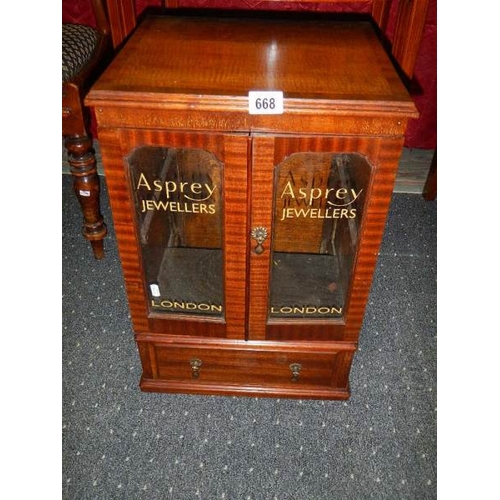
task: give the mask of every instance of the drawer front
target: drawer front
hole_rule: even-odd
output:
[[[310,390],[322,392],[335,391],[348,391],[348,375],[353,354],[352,350],[325,351],[317,352],[310,350],[290,350],[279,348],[203,347],[195,346],[183,346],[154,342],[139,343],[144,372],[143,385],[145,390],[162,390],[176,392],[243,394],[276,395],[306,397]]]

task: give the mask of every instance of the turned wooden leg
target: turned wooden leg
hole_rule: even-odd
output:
[[[95,259],[100,259],[104,256],[103,240],[107,232],[100,210],[100,188],[99,177],[97,173],[96,162],[90,137],[86,136],[70,136],[65,141],[65,145],[68,151],[68,161],[73,179],[73,186],[82,210],[84,223],[83,228],[83,235],[91,243]]]

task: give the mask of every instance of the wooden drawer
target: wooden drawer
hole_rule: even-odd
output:
[[[138,341],[144,373],[141,385],[142,390],[173,392],[210,393],[270,396],[325,398],[337,397],[341,399],[348,397],[348,375],[353,355],[353,347],[325,350],[305,349],[300,347],[288,348],[277,346],[256,345],[252,343],[231,343],[207,345],[182,345],[165,342]]]

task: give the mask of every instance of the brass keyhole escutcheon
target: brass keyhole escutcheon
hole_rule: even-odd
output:
[[[302,369],[302,365],[298,363],[293,363],[289,365],[289,367],[292,373],[292,379],[291,377],[292,382],[298,382],[300,373]]]
[[[190,360],[191,372],[192,378],[199,378],[201,366],[202,366],[202,362],[200,359],[194,358]]]
[[[268,236],[268,230],[264,227],[254,227],[251,231],[251,236],[257,243],[253,250],[258,255],[262,254],[265,250],[262,244],[266,240]]]

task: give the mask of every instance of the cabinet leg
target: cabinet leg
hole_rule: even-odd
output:
[[[75,193],[80,204],[83,215],[83,235],[91,244],[95,259],[101,259],[104,254],[103,240],[107,232],[100,210],[100,187],[95,158],[90,137],[86,136],[69,136],[64,143],[68,151],[68,161],[73,179],[73,185]]]

